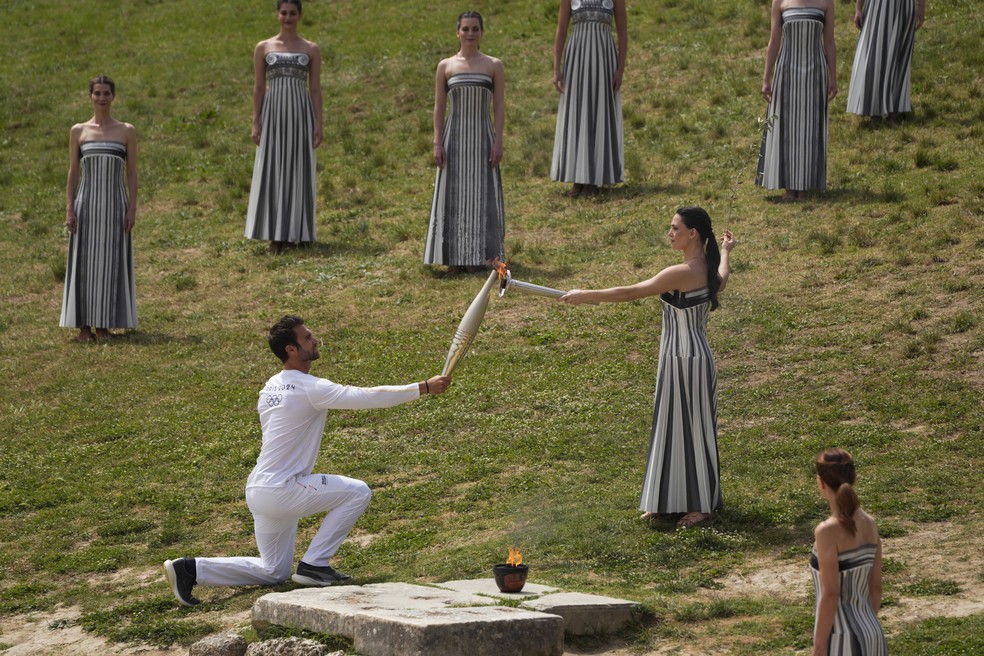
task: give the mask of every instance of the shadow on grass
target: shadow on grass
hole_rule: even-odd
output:
[[[687,192],[689,188],[675,183],[662,184],[650,183],[637,184],[632,183],[622,185],[602,188],[593,196],[599,199],[627,200],[642,197],[662,195],[678,196]]]
[[[797,546],[812,543],[814,522],[812,518],[796,517],[791,524],[788,519],[778,520],[763,512],[739,508],[726,508],[704,525],[742,535],[751,545],[766,546]]]
[[[563,265],[549,268],[526,265],[520,262],[510,263],[510,270],[514,278],[528,282],[544,280],[561,280],[568,279],[574,275],[576,268],[570,265]]]
[[[677,526],[677,522],[683,514],[671,514],[648,519],[647,524],[652,531],[662,533],[690,532],[706,530],[718,531],[740,535],[752,545],[761,546],[798,546],[812,542],[813,523],[810,519],[797,518],[794,525],[788,524],[786,520],[780,521],[763,512],[727,507],[707,520],[695,526],[684,529]]]
[[[464,268],[456,272],[449,271],[449,267],[445,265],[422,265],[422,270],[431,278],[437,280],[469,280],[473,279],[478,280],[485,280],[491,271],[491,268],[483,268],[479,270],[469,271]]]
[[[793,207],[807,205],[812,203],[819,204],[829,204],[849,202],[854,203],[896,203],[905,199],[896,191],[876,192],[868,188],[860,189],[838,187],[821,192],[815,191],[808,192],[807,196],[798,200],[784,200],[782,195],[769,195],[764,199],[772,205]]]
[[[908,127],[925,126],[936,122],[937,114],[933,109],[929,108],[922,111],[897,114],[886,118],[875,116],[856,116],[858,129],[874,132],[881,131],[893,131]]]
[[[561,280],[571,277],[575,271],[575,267],[568,265],[548,268],[528,266],[516,261],[507,263],[510,272],[514,278],[526,282],[549,280]],[[468,280],[485,281],[492,269],[486,268],[476,271],[467,271],[463,269],[457,272],[449,272],[447,267],[443,265],[424,265],[422,270],[434,280]]]
[[[162,344],[200,344],[203,340],[201,336],[195,335],[175,335],[159,332],[138,330],[133,332],[118,334],[113,339],[102,342],[99,344],[112,347],[116,346],[131,345],[148,346]]]
[[[341,255],[376,256],[387,252],[388,246],[383,243],[370,239],[352,240],[344,236],[340,236],[336,239],[330,238],[326,240],[314,242],[298,247],[296,251],[302,253],[306,252],[314,257],[322,257],[326,258]]]
[[[223,588],[213,586],[212,590],[222,590],[225,594],[217,594],[200,604],[192,608],[178,607],[181,612],[194,612],[198,611],[209,612],[225,609],[232,606],[239,599],[246,598],[255,600],[266,594],[288,592],[303,587],[290,581],[267,586],[246,586]]]
[[[358,240],[343,236],[335,235],[312,242],[305,242],[294,245],[289,245],[283,252],[276,254],[269,254],[267,242],[256,242],[260,244],[253,248],[253,252],[257,257],[268,258],[272,264],[280,262],[289,262],[291,257],[313,257],[326,259],[343,255],[370,256],[376,256],[386,252],[389,248],[384,244],[369,238]]]

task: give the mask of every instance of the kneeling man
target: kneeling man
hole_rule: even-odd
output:
[[[312,474],[320,448],[328,409],[359,409],[392,407],[428,394],[442,394],[451,382],[448,376],[436,376],[422,382],[400,386],[360,387],[345,386],[308,374],[312,362],[319,358],[319,342],[299,317],[285,315],[268,332],[269,347],[284,362],[282,370],[267,381],[260,393],[257,406],[262,430],[262,449],[246,484],[246,502],[252,514],[259,557],[181,558],[163,563],[167,578],[178,601],[187,607],[200,603],[192,594],[193,585],[228,586],[275,584],[287,580],[293,568],[296,535],[299,518],[327,512],[322,524],[291,578],[304,585],[326,586],[344,583],[351,578],[333,569],[328,563],[370,502],[371,491],[364,481],[337,475]]]

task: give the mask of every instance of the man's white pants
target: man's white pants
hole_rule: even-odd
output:
[[[253,514],[255,535],[260,557],[195,558],[198,585],[213,586],[266,585],[288,580],[293,570],[296,533],[300,518],[324,512],[328,513],[302,559],[307,565],[326,566],[370,502],[371,491],[364,481],[336,475],[312,474],[291,480],[283,488],[246,488],[247,504]]]

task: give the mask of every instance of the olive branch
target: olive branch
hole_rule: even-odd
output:
[[[765,135],[772,130],[776,119],[776,115],[762,117],[756,117],[756,139],[751,142],[748,147],[740,152],[737,158],[739,162],[736,174],[730,190],[729,206],[726,223],[726,229],[730,230],[735,206],[740,186],[744,183],[747,169],[751,160],[758,161],[758,153]]]

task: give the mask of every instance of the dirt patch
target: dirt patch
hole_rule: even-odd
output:
[[[891,575],[893,580],[901,585],[924,579],[952,581],[961,588],[956,594],[929,596],[896,595],[897,603],[883,609],[881,615],[889,632],[897,625],[937,617],[959,617],[984,612],[984,581],[980,578],[984,568],[984,556],[981,552],[979,541],[972,526],[959,526],[949,523],[938,523],[930,528],[912,532],[908,535],[884,540],[883,556],[905,564],[903,573]]]
[[[4,656],[137,656],[170,656],[187,654],[187,647],[160,648],[109,643],[103,638],[86,633],[76,622],[81,614],[78,606],[58,610],[48,613],[36,613],[0,619],[0,643],[13,646],[2,652]]]

